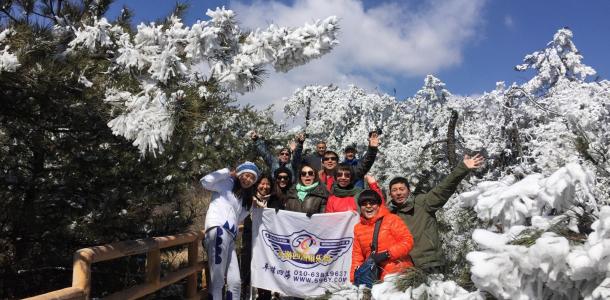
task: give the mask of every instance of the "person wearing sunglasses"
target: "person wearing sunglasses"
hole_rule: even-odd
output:
[[[291,172],[291,178],[295,178],[294,174],[296,169],[302,158],[303,143],[305,138],[303,133],[298,134],[295,139],[291,144],[290,147],[284,147],[280,149],[277,157],[274,157],[268,148],[263,138],[258,135],[254,130],[250,134],[250,138],[254,141],[258,154],[262,157],[272,174],[280,167],[286,167]]]
[[[320,183],[317,170],[306,163],[303,163],[300,168],[299,173],[299,177],[296,184],[290,188],[287,195],[286,210],[305,213],[310,217],[312,214],[324,212],[328,196],[328,192],[325,186]]]
[[[228,168],[221,169],[204,176],[200,181],[204,189],[212,192],[212,198],[205,217],[205,235],[203,243],[209,259],[210,279],[208,292],[210,299],[220,299],[224,296],[222,292],[226,282],[226,295],[232,295],[231,299],[240,299],[241,291],[241,279],[235,246],[235,242],[239,225],[249,213],[252,203],[252,198],[260,172],[255,164],[247,161],[241,164],[233,171]]]
[[[402,222],[401,218],[391,213],[382,203],[382,198],[377,192],[370,190],[366,190],[357,195],[357,201],[360,213],[360,222],[354,226],[354,240],[352,254],[352,260],[350,276],[350,281],[354,283],[357,268],[363,265],[368,258],[371,257],[379,271],[379,277],[373,280],[383,280],[386,275],[399,272],[414,265],[409,254],[414,244],[413,238],[408,227]],[[371,247],[373,240],[375,226],[378,221],[380,222],[378,235],[377,236],[376,251],[372,251]]]
[[[284,167],[279,167],[274,173],[271,195],[267,207],[276,209],[276,211],[282,209],[286,209],[286,204],[288,196],[288,191],[293,185],[292,174],[288,168]]]
[[[367,151],[365,155],[359,163],[354,166],[350,166],[351,170],[351,179],[355,181],[356,180],[363,177],[371,168],[376,158],[379,144],[379,136],[376,132],[372,132],[368,138],[369,143]],[[335,173],[337,169],[339,156],[334,151],[327,151],[324,155],[322,164],[323,168],[319,173],[320,180],[327,188],[330,191],[335,180]]]
[[[335,173],[335,180],[331,188],[330,193],[325,210],[326,213],[349,211],[358,211],[358,205],[355,199],[356,195],[362,192],[364,189],[354,184],[354,179],[352,175],[352,166],[348,164],[340,164]],[[382,193],[374,177],[366,174],[364,177],[368,184],[368,189],[372,190],[379,194],[382,200],[382,204],[385,205],[385,201],[382,195]]]

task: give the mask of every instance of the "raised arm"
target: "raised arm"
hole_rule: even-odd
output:
[[[214,192],[220,192],[230,190],[234,187],[233,186],[234,182],[231,170],[229,168],[225,168],[213,172],[204,176],[200,179],[200,183],[201,183],[204,189]]]
[[[360,160],[356,166],[354,166],[353,170],[354,178],[362,178],[372,167],[377,155],[379,143],[379,137],[377,133],[373,133],[369,139],[369,143],[368,148],[362,160]]]
[[[434,212],[439,209],[442,208],[451,196],[456,190],[460,182],[468,175],[471,170],[478,168],[483,165],[485,160],[479,153],[476,156],[472,157],[465,155],[464,160],[458,164],[451,173],[447,176],[435,187],[431,191],[424,195],[425,199],[425,206],[429,212]]]
[[[277,160],[268,149],[267,146],[263,140],[257,133],[253,131],[250,135],[251,139],[254,141],[257,152],[263,159],[269,168],[273,168],[273,165]]]
[[[298,170],[302,162],[303,142],[304,144],[305,137],[303,133],[299,133],[296,138],[296,142],[294,144],[294,148],[293,150],[291,146],[291,151],[293,151],[293,155],[292,158],[291,163],[293,174],[294,174],[293,179],[296,179],[298,175]]]

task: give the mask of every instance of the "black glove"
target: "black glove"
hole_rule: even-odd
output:
[[[377,265],[389,259],[390,256],[388,251],[386,251],[382,252],[373,254],[373,259]]]
[[[313,212],[309,212],[305,214],[307,215],[306,216],[309,218],[311,218],[314,213]]]

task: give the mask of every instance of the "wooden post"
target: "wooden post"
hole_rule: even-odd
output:
[[[198,297],[197,292],[197,271],[187,277],[186,282],[186,299],[195,299]],[[197,239],[190,243],[188,247],[188,263],[189,267],[196,266],[198,262],[198,246],[201,239]]]
[[[145,276],[146,283],[151,283],[158,287],[160,281],[160,273],[161,269],[160,262],[160,248],[155,248],[147,252],[146,265],[146,278]]]
[[[94,254],[93,250],[87,249],[82,249],[77,251],[74,255],[73,270],[73,274],[72,287],[82,290],[85,295],[85,299],[90,299],[91,285],[90,286],[91,278],[91,266]]]

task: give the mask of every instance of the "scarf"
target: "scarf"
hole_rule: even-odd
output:
[[[337,183],[338,182],[334,182],[331,188],[331,194],[336,196],[339,197],[345,197],[354,196],[362,191],[363,189],[352,184],[345,188],[340,187]]]
[[[305,186],[300,183],[297,183],[296,188],[297,192],[297,196],[300,201],[303,202],[305,197],[308,193],[311,190],[319,185],[319,182],[316,182],[308,186]]]
[[[268,201],[270,197],[270,194],[264,196],[257,192],[255,196],[254,197],[255,203],[257,207],[266,208],[267,206]]]

